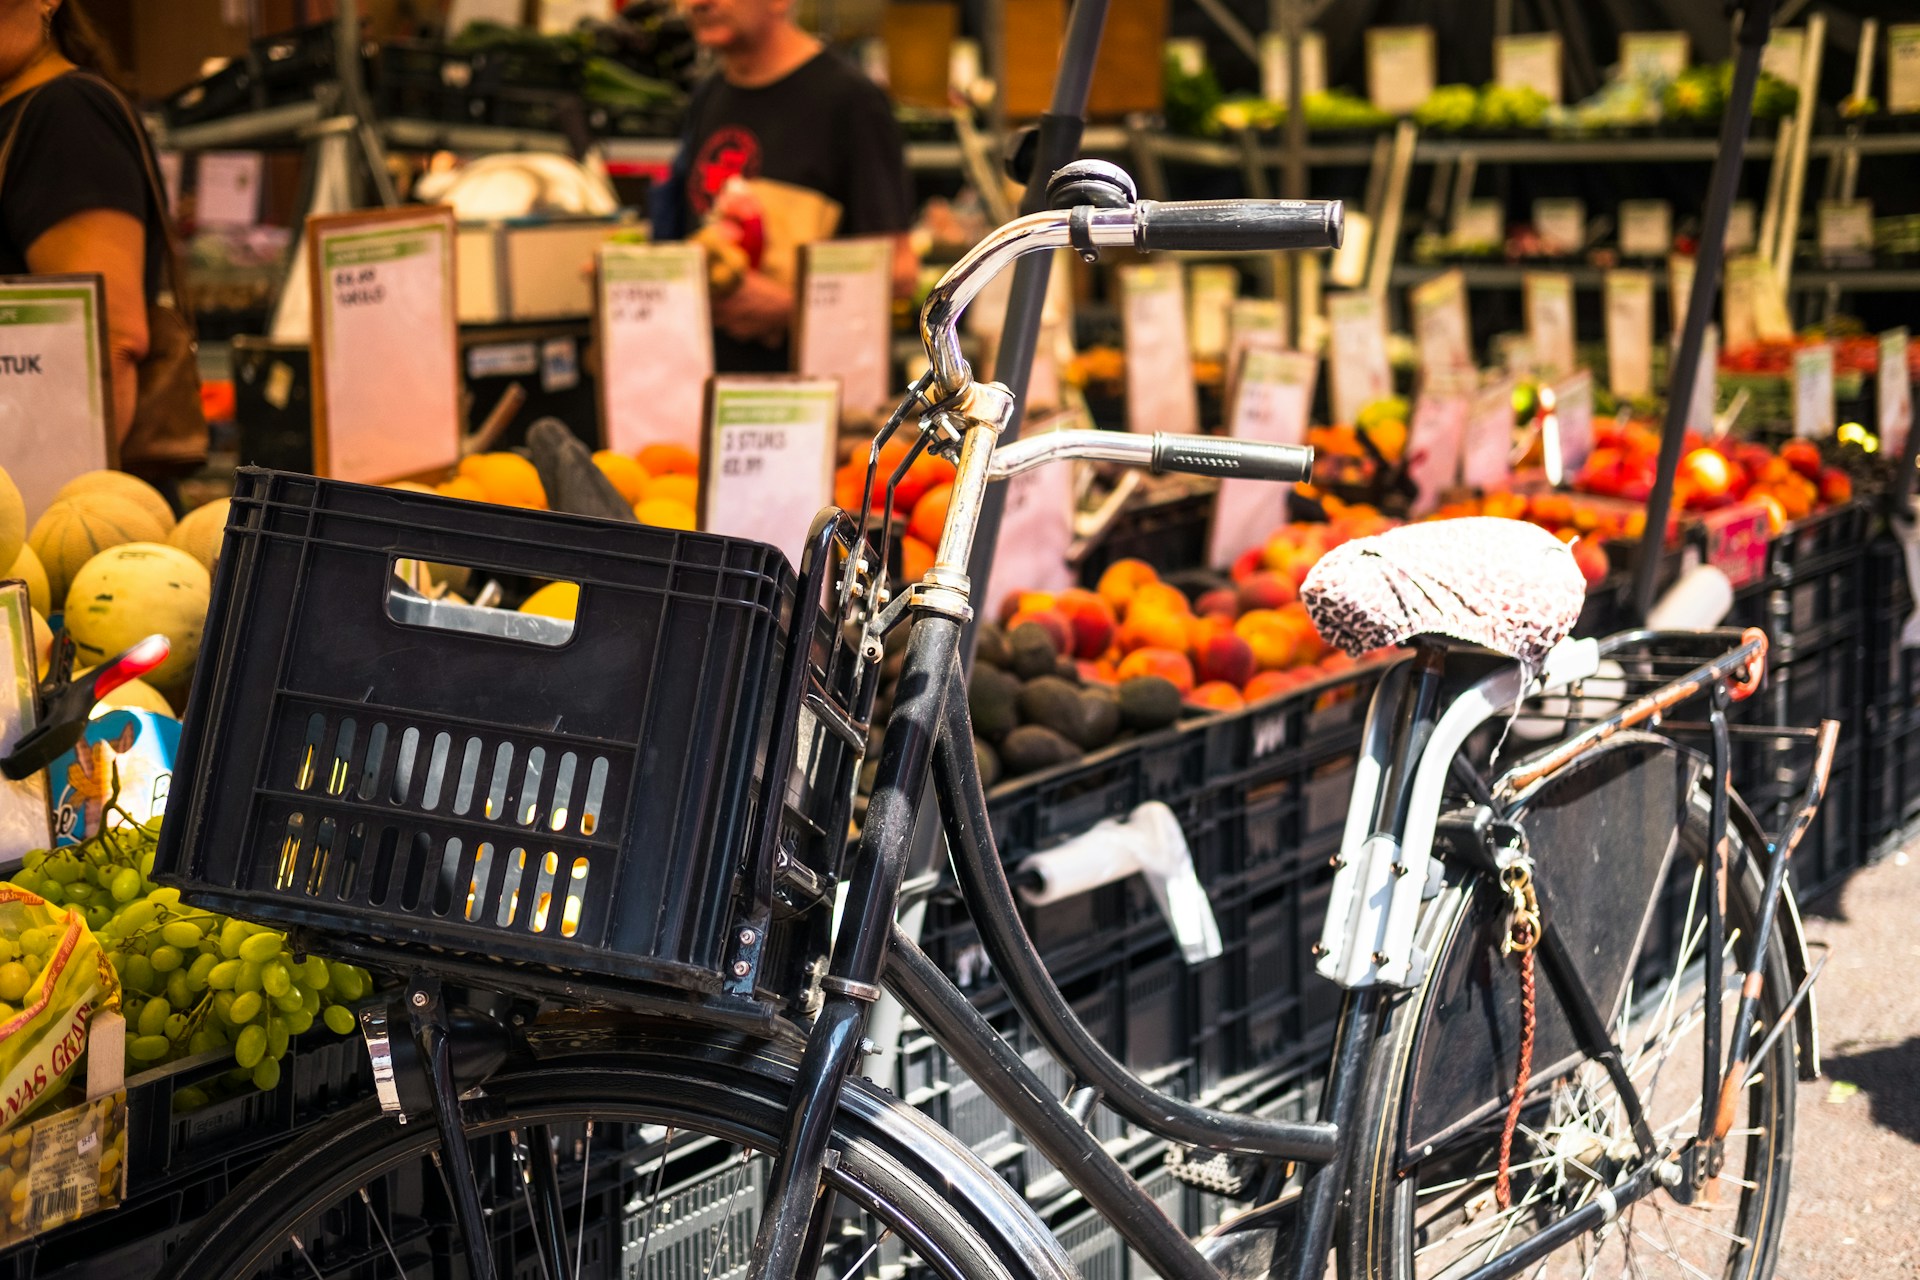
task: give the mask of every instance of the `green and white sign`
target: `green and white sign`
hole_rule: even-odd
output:
[[[20,490],[29,513],[42,510],[61,486],[78,474],[111,466],[113,455],[103,295],[99,276],[81,276],[0,278],[0,462]]]
[[[801,248],[798,340],[795,345],[795,370],[805,378],[838,378],[846,411],[865,415],[890,407],[890,360],[893,240],[886,237],[817,242]]]
[[[600,340],[602,416],[606,447],[629,455],[652,443],[677,443],[697,452],[701,436],[704,390],[714,364],[705,250],[697,243],[605,244],[598,251],[596,318]]]
[[[841,409],[838,383],[831,379],[779,376],[723,375],[709,382],[707,427],[701,459],[700,526],[704,531],[758,540],[780,548],[798,567],[813,516],[832,500],[835,451]]]

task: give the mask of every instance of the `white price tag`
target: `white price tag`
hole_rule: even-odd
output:
[[[1684,326],[1688,307],[1690,303],[1695,271],[1694,258],[1680,254],[1669,254],[1668,261],[1670,328],[1676,336]]]
[[[56,492],[76,475],[113,466],[114,458],[103,287],[98,275],[0,277],[0,424],[0,464],[20,492],[27,514],[37,516],[53,499]]]
[[[1563,55],[1561,37],[1554,32],[1496,37],[1494,49],[1495,82],[1503,88],[1532,88],[1538,90],[1554,105],[1561,104],[1563,95],[1561,74]]]
[[[1415,403],[1409,431],[1408,473],[1418,489],[1411,508],[1413,515],[1425,515],[1437,507],[1444,493],[1457,483],[1468,418],[1471,407],[1470,380],[1461,383],[1437,378],[1422,390]]]
[[[1687,69],[1690,53],[1688,36],[1683,32],[1625,32],[1619,37],[1619,58],[1622,67],[1631,78],[1669,80],[1676,78]]]
[[[1505,240],[1505,212],[1503,202],[1488,199],[1468,201],[1461,207],[1450,238],[1454,245],[1460,247],[1474,247],[1503,244]]]
[[[1189,311],[1189,336],[1192,355],[1196,359],[1219,360],[1225,355],[1228,343],[1230,311],[1239,293],[1239,272],[1229,264],[1195,264],[1188,268]]]
[[[1187,327],[1182,272],[1177,265],[1124,266],[1120,269],[1129,429],[1138,432],[1198,433],[1199,429],[1198,399],[1187,342]]]
[[[1550,420],[1555,428],[1548,433],[1545,445],[1549,458],[1548,477],[1556,484],[1578,472],[1592,452],[1594,443],[1593,417],[1594,413],[1593,377],[1589,371],[1581,370],[1553,384],[1554,403]]]
[[[1721,338],[1717,324],[1708,324],[1705,329],[1686,421],[1687,429],[1704,436],[1711,435],[1714,429],[1718,368]],[[1679,346],[1676,333],[1675,350]]]
[[[1886,30],[1888,66],[1888,85],[1886,108],[1889,113],[1899,114],[1920,111],[1920,24],[1890,25]]]
[[[1754,203],[1750,201],[1735,201],[1730,209],[1726,235],[1724,241],[1724,249],[1729,254],[1749,252],[1756,246],[1756,216]]]
[[[208,226],[252,226],[258,222],[261,181],[264,159],[260,152],[204,152],[198,158],[195,209],[196,222]]]
[[[1455,268],[1410,289],[1410,300],[1419,364],[1424,373],[1473,367],[1474,363],[1466,287],[1463,273]]]
[[[1535,369],[1544,376],[1551,378],[1572,372],[1575,364],[1575,339],[1572,278],[1569,274],[1554,272],[1527,272],[1523,278],[1524,302],[1528,333]]]
[[[1289,97],[1289,63],[1285,38],[1280,32],[1266,32],[1260,37],[1259,44],[1262,95],[1267,101],[1285,103]],[[1326,51],[1324,36],[1316,31],[1307,31],[1301,39],[1302,95],[1324,92],[1326,88]]]
[[[1877,428],[1883,454],[1896,459],[1902,456],[1912,421],[1912,377],[1908,358],[1909,330],[1904,326],[1887,331],[1879,336],[1876,380]]]
[[[1622,256],[1646,258],[1666,256],[1672,249],[1672,224],[1671,205],[1665,200],[1632,200],[1621,202],[1619,207],[1620,221],[1619,245]]]
[[[1397,115],[1410,114],[1427,100],[1435,86],[1435,52],[1433,27],[1423,26],[1371,27],[1366,32],[1368,98],[1382,111]]]
[[[1472,398],[1467,421],[1461,469],[1463,483],[1470,488],[1486,491],[1503,487],[1510,480],[1515,416],[1512,399],[1515,383],[1512,378],[1504,378],[1480,389]]]
[[[832,499],[835,450],[840,418],[839,388],[833,380],[784,376],[721,375],[709,380],[707,421],[700,458],[699,523],[701,530],[765,542],[781,549],[795,566],[800,564],[813,516]]]
[[[1287,345],[1287,309],[1285,303],[1274,299],[1246,299],[1235,299],[1228,311],[1228,346],[1225,356],[1226,384],[1224,390],[1224,402],[1231,405],[1235,393],[1234,380],[1240,366],[1241,353],[1252,345],[1268,349],[1284,349]]]
[[[1315,357],[1297,352],[1250,347],[1244,351],[1235,381],[1236,393],[1227,415],[1228,434],[1236,438],[1270,443],[1303,444],[1307,438],[1318,363]],[[1285,519],[1287,486],[1264,481],[1227,479],[1220,484],[1210,536],[1208,564],[1229,564],[1248,549],[1257,546]]]
[[[1341,288],[1355,288],[1364,283],[1371,258],[1374,226],[1371,219],[1364,213],[1357,210],[1346,214],[1344,235],[1340,247],[1334,251],[1327,269],[1328,279]]]
[[[1392,395],[1393,385],[1386,349],[1385,320],[1379,300],[1368,292],[1332,292],[1326,298],[1329,327],[1329,358],[1333,416],[1338,423],[1353,423],[1368,405]]]
[[[598,329],[603,426],[607,448],[630,455],[649,443],[675,443],[697,452],[702,433],[705,383],[713,371],[713,344],[708,309],[707,269],[704,249],[695,242],[639,245],[607,244],[598,251],[596,318]]]
[[[1073,541],[1074,467],[1067,464],[1038,467],[1008,480],[1005,508],[995,554],[995,571],[1002,581],[1030,591],[1055,592],[1075,586],[1074,575],[1067,558]],[[1064,428],[1092,426],[1077,415],[1061,414],[1031,424],[1023,433],[1023,438]]]
[[[1583,249],[1587,238],[1585,203],[1578,199],[1543,199],[1535,199],[1533,206],[1534,229],[1549,251],[1564,256],[1577,254]]]
[[[889,236],[810,243],[800,248],[798,331],[794,347],[796,371],[805,378],[839,378],[845,412],[869,414],[890,406],[891,328],[893,241]]]
[[[1834,351],[1831,344],[1821,343],[1799,349],[1794,353],[1792,370],[1794,399],[1794,433],[1797,437],[1822,438],[1833,433],[1835,425]]]
[[[1649,396],[1652,391],[1651,354],[1653,335],[1653,280],[1650,271],[1621,269],[1607,272],[1604,283],[1605,317],[1608,379],[1612,390],[1618,396],[1628,399]]]
[[[1874,246],[1873,203],[1866,198],[1849,201],[1820,201],[1817,207],[1817,233],[1818,247],[1823,260],[1859,264],[1870,264]]]
[[[457,462],[463,425],[460,400],[454,255],[456,227],[450,208],[416,208],[310,217],[307,226],[310,271],[315,473],[362,483],[380,483],[432,473]]]
[[[1804,54],[1806,34],[1803,29],[1793,28],[1773,29],[1762,54],[1761,70],[1797,88]]]
[[[1723,338],[1728,347],[1737,350],[1762,342],[1786,341],[1792,338],[1792,329],[1778,277],[1766,261],[1756,255],[1742,255],[1727,262],[1723,292]]]

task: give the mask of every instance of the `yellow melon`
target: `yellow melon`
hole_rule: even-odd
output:
[[[217,562],[222,545],[231,500],[222,498],[195,509],[183,517],[166,537],[168,543],[189,553],[211,573]]]
[[[114,710],[120,709],[146,711],[174,718],[177,714],[169,700],[145,680],[133,679],[118,687],[102,697],[91,710],[89,719],[97,719]],[[74,671],[74,679],[78,681],[93,669],[88,668]]]
[[[27,585],[31,606],[43,615],[52,613],[51,602],[52,598],[48,575],[31,547],[22,543],[17,556],[13,561],[10,568],[0,574],[0,578],[23,580]]]
[[[155,633],[166,635],[172,647],[168,658],[148,675],[149,682],[163,690],[185,685],[197,656],[210,595],[210,577],[204,567],[184,550],[156,541],[140,541],[112,547],[89,560],[74,578],[66,598],[65,625],[74,639],[78,661],[94,666]]]
[[[53,639],[51,626],[38,608],[29,607],[30,624],[35,652],[35,668],[37,674],[44,675],[50,661]]]
[[[575,619],[579,595],[579,587],[576,583],[560,581],[546,584],[533,593],[520,607],[520,612],[568,620]]]
[[[166,532],[175,526],[175,517],[171,506],[159,491],[144,481],[128,473],[114,470],[98,470],[85,473],[67,482],[55,495],[55,501],[85,494],[107,494],[136,504],[153,516]]]
[[[24,500],[4,468],[0,468],[0,560],[11,565],[26,540],[26,526]]]
[[[134,542],[164,543],[168,532],[141,505],[104,493],[89,493],[53,502],[34,524],[27,540],[46,570],[53,600],[64,601],[75,575],[91,558],[111,547]]]

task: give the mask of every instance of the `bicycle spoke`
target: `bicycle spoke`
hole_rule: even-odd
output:
[[[363,1185],[359,1190],[359,1197],[366,1211],[368,1219],[379,1236],[387,1254],[394,1264],[396,1277],[400,1280],[405,1280],[406,1270],[400,1259],[391,1239],[375,1210],[368,1192]]]
[[[739,1195],[751,1179],[751,1152],[743,1148],[741,1153],[740,1166],[724,1209],[714,1229],[717,1238],[715,1250],[709,1261],[705,1280],[714,1280],[715,1270],[723,1251],[730,1251],[733,1237],[731,1229],[734,1221],[734,1211]]]
[[[850,1280],[861,1271],[868,1259],[892,1233],[890,1226],[881,1232],[855,1262],[842,1278],[842,1280]]]
[[[297,1234],[290,1234],[289,1238],[295,1249],[317,1280],[327,1280],[324,1275],[308,1253],[303,1243]]]
[[[579,1229],[576,1235],[576,1245],[573,1272],[569,1280],[579,1280],[582,1273],[587,1202],[587,1189],[591,1167],[591,1157],[594,1132],[594,1121],[590,1118],[586,1121],[581,1161],[582,1169],[579,1220]]]

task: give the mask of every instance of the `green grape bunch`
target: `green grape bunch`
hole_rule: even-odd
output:
[[[290,1041],[319,1023],[343,1036],[358,1025],[352,1007],[372,990],[368,971],[346,963],[295,953],[279,931],[183,904],[178,888],[157,886],[150,878],[161,820],[157,819],[110,825],[80,845],[29,852],[11,882],[55,904],[77,908],[99,941],[122,984],[122,1012],[128,1023],[126,1054],[130,1072],[209,1053],[230,1054],[234,1064],[224,1079],[233,1087],[275,1088]],[[10,1015],[31,985],[57,939],[49,929],[29,928],[16,938],[0,937],[0,1019]],[[189,1086],[177,1091],[177,1110],[209,1101],[204,1090]]]

